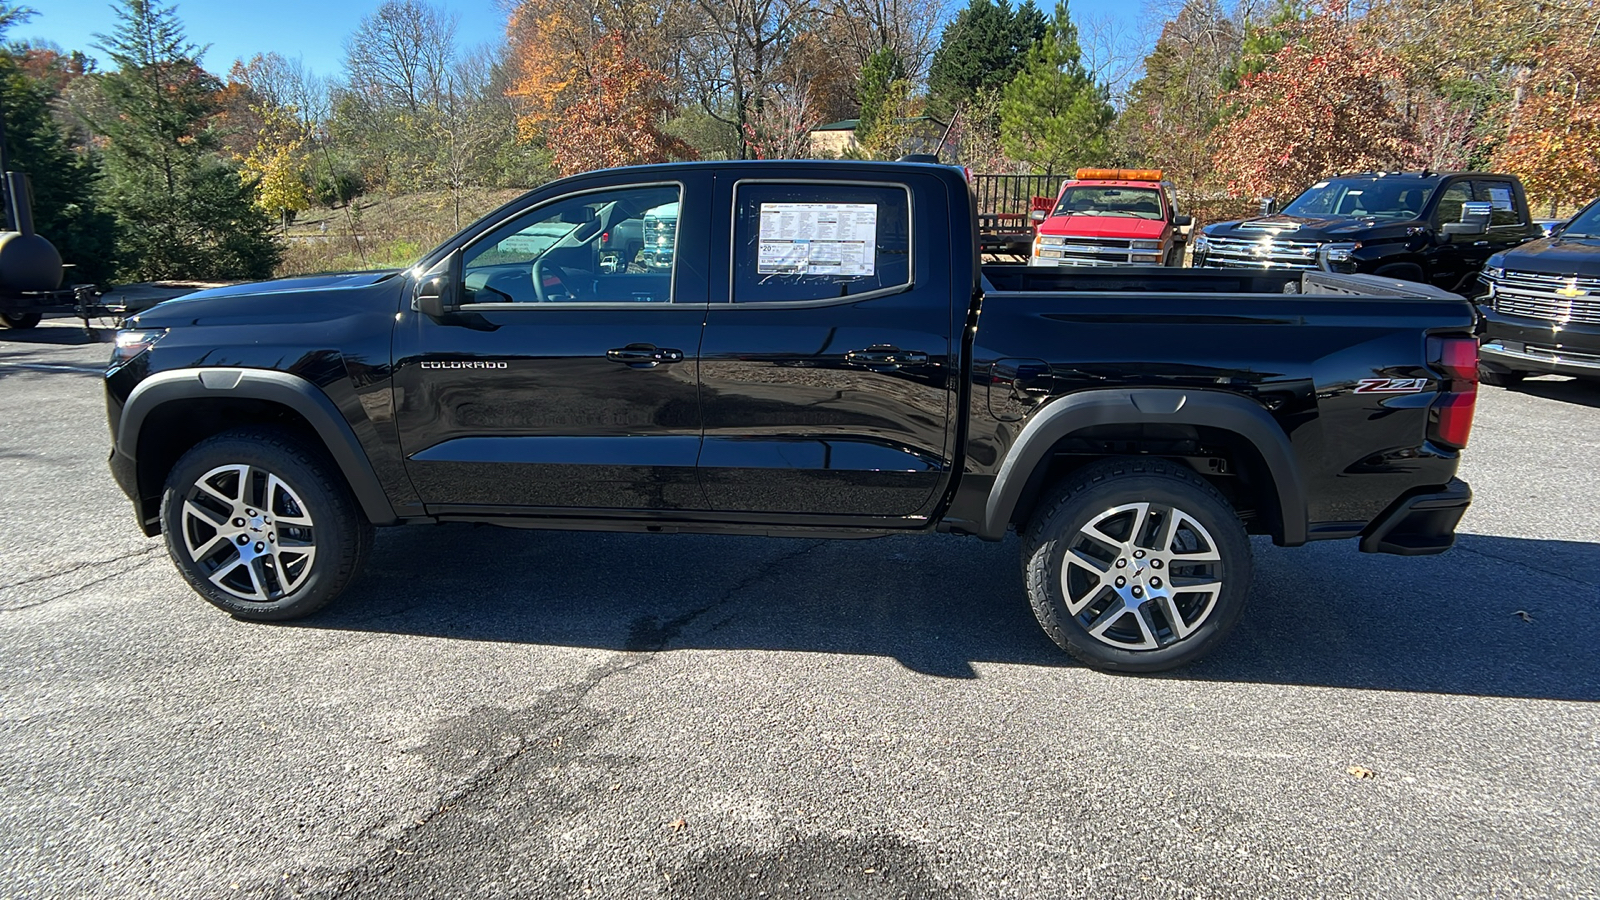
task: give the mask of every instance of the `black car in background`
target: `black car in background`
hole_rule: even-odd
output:
[[[1480,379],[1487,384],[1505,386],[1515,384],[1529,374],[1553,373],[1600,380],[1600,200],[1593,201],[1552,235],[1490,257],[1481,276],[1488,292],[1478,300],[1486,326],[1480,353]]]
[[[1480,290],[1476,276],[1490,255],[1543,235],[1542,229],[1533,222],[1520,181],[1513,176],[1487,173],[1440,173],[1424,171],[1365,173],[1330,177],[1314,184],[1276,214],[1272,199],[1263,200],[1262,214],[1254,219],[1211,224],[1193,244],[1193,266],[1211,268],[1322,270],[1344,274],[1371,274],[1422,283],[1469,295]]]

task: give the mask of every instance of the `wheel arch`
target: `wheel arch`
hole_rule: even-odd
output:
[[[270,424],[298,434],[326,452],[346,481],[365,517],[375,525],[393,524],[398,518],[360,443],[344,416],[321,390],[297,375],[269,370],[230,368],[187,368],[158,373],[140,382],[123,406],[116,435],[116,452],[135,462],[138,518],[147,534],[159,533],[159,498],[168,472],[183,454],[204,439],[240,426]]]
[[[1118,427],[1137,428],[1149,425],[1187,426],[1220,435],[1260,477],[1268,528],[1276,544],[1287,546],[1303,545],[1307,538],[1306,494],[1287,435],[1266,410],[1245,397],[1221,391],[1159,389],[1099,389],[1073,394],[1049,404],[1028,421],[1001,464],[985,508],[982,537],[999,540],[1021,511],[1025,514],[1046,484],[1059,448],[1075,436]]]

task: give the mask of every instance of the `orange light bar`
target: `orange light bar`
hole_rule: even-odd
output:
[[[1156,169],[1117,169],[1081,168],[1076,171],[1076,179],[1143,181],[1160,182],[1164,171]]]

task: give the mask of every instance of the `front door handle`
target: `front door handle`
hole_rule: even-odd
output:
[[[920,365],[928,363],[928,355],[924,352],[903,350],[891,345],[874,345],[864,350],[850,350],[845,355],[845,363],[861,366],[874,371],[887,372],[906,365]]]
[[[667,348],[657,348],[654,344],[634,343],[622,348],[608,350],[606,354],[608,359],[636,368],[652,368],[664,363],[673,363],[683,361],[684,355],[682,350]]]

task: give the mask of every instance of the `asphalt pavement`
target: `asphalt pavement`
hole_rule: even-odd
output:
[[[0,898],[410,897],[825,898],[1598,897],[1600,886],[1600,389],[1555,377],[1483,392],[1462,473],[1477,494],[1455,551],[1424,559],[1360,555],[1352,542],[1285,549],[1257,540],[1257,582],[1244,621],[1221,651],[1189,669],[1153,678],[1099,674],[1075,664],[1040,633],[1024,601],[1015,545],[943,536],[838,542],[682,535],[607,535],[450,526],[381,530],[371,567],[339,603],[312,619],[278,626],[237,622],[200,600],[141,532],[104,466],[109,442],[99,378],[111,332],[89,336],[71,319],[0,335]]]

